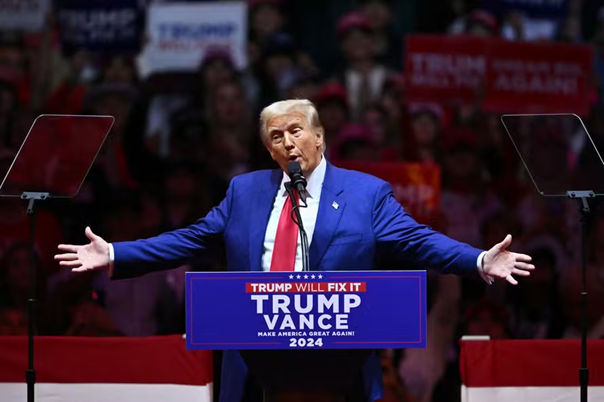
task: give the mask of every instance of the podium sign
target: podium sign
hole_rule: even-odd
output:
[[[188,349],[222,350],[235,349],[245,350],[256,349],[370,349],[393,348],[426,348],[426,271],[311,271],[302,272],[186,272],[186,324]]]

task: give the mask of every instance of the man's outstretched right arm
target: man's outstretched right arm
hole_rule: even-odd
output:
[[[112,279],[122,279],[135,277],[154,271],[172,269],[181,266],[206,254],[221,237],[229,218],[233,192],[233,180],[227,191],[225,199],[217,206],[212,209],[207,215],[188,227],[164,233],[151,238],[109,244],[98,236],[94,235],[90,229],[86,228],[86,235],[91,240],[90,244],[82,246],[66,245],[60,245],[58,249],[66,252],[55,256],[62,266],[71,268],[76,272],[107,269]]]

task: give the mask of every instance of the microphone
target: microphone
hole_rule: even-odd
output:
[[[288,174],[291,180],[289,183],[285,183],[286,189],[294,207],[292,212],[294,212],[296,216],[295,223],[298,225],[301,238],[302,258],[302,267],[303,271],[309,271],[309,259],[308,240],[299,209],[300,208],[293,194],[292,188],[298,191],[301,200],[306,208],[306,199],[305,190],[307,182],[304,176],[299,162],[291,161],[288,165]]]
[[[300,197],[303,203],[306,204],[306,197],[305,190],[307,182],[302,172],[301,166],[299,162],[293,161],[288,163],[288,174],[291,179],[291,183],[293,188],[297,190]]]

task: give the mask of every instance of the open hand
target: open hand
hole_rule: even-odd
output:
[[[515,286],[519,283],[513,278],[512,274],[520,276],[530,276],[530,270],[534,270],[535,266],[529,263],[532,259],[529,255],[522,254],[511,252],[507,250],[513,238],[508,234],[503,241],[492,247],[485,255],[483,261],[483,269],[484,273],[491,277],[504,279]]]
[[[60,261],[60,266],[71,268],[73,272],[82,272],[94,270],[100,270],[109,268],[110,261],[109,256],[109,245],[105,240],[93,233],[88,226],[84,232],[90,241],[88,245],[66,245],[62,244],[58,246],[58,249],[66,253],[55,255],[55,260]]]

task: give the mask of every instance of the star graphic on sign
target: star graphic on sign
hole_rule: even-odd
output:
[[[315,274],[311,275],[311,279],[315,279],[315,275],[313,275]]]
[[[323,276],[322,275],[318,275],[318,278],[321,279],[322,279]]]
[[[290,274],[289,279],[293,279],[294,277],[295,276],[291,275]]]
[[[308,279],[308,275],[304,275],[304,279]]]
[[[299,275],[297,275],[297,279],[300,279],[302,277]]]

